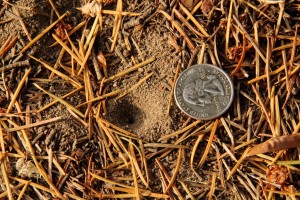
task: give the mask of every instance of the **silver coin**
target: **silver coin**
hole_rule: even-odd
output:
[[[175,83],[174,92],[175,99],[177,104],[182,111],[190,117],[202,120],[210,120],[218,117],[228,110],[232,103],[234,95],[234,91],[233,84],[229,76],[221,69],[213,65],[209,64],[197,64],[199,65],[194,65],[187,69],[182,72]]]

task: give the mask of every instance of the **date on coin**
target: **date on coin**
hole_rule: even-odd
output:
[[[175,99],[177,104],[182,111],[190,117],[202,120],[210,120],[218,117],[228,110],[232,103],[234,95],[234,91],[233,84],[229,76],[221,69],[213,65],[209,64],[197,64],[199,65],[194,65],[187,69],[182,72],[175,83],[174,92]]]

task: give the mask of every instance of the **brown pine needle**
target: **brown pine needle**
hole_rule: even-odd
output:
[[[29,184],[31,186],[39,189],[49,193],[53,195],[56,195],[56,193],[52,190],[46,187],[39,184],[35,183],[31,181],[29,181],[16,177],[10,177],[11,179],[19,182],[22,183],[22,187],[25,184]]]
[[[219,123],[219,119],[216,119],[213,125],[208,141],[204,152],[197,166],[197,168],[201,167],[204,163],[211,147],[211,145],[213,141],[213,139],[217,129]]]
[[[191,50],[191,51],[195,51],[196,47],[195,46],[188,36],[183,29],[180,24],[176,21],[167,13],[161,10],[162,11],[158,11],[161,13],[167,18],[178,31],[184,38],[186,41],[188,45]]]
[[[45,29],[38,35],[32,40],[22,49],[21,53],[23,53],[28,49],[34,44],[42,37],[50,30],[59,22],[66,16],[70,13],[68,12],[67,12],[64,14],[53,23]]]
[[[165,148],[175,149],[174,148],[190,149],[190,147],[183,145],[170,144],[156,143],[147,143],[143,145],[145,146],[143,147],[156,148],[161,148],[159,147]]]
[[[233,19],[235,20],[239,27],[243,32],[247,38],[253,46],[258,54],[259,54],[262,59],[265,63],[267,62],[266,58],[259,48],[257,44],[255,42],[247,32],[244,27],[241,23],[236,16],[233,15]]]
[[[253,85],[251,85],[254,92],[259,102],[261,110],[262,110],[269,124],[272,134],[275,136],[275,131],[274,126],[271,121],[269,113],[267,110],[267,109],[260,95],[256,89]]]
[[[116,150],[119,156],[127,166],[129,165],[125,156],[124,156],[122,151],[121,150],[122,146],[121,148],[120,146],[111,132],[100,122],[99,122],[102,128],[106,134],[107,137],[113,146]]]
[[[269,68],[270,66],[271,55],[270,42],[270,38],[267,37],[267,53],[266,57],[267,61],[265,64],[266,64],[265,69],[265,70],[267,77],[267,83],[268,97],[271,98],[271,89],[270,74]]]
[[[112,45],[110,51],[111,52],[113,52],[116,45],[118,34],[121,27],[122,19],[122,15],[118,14],[115,16],[115,20],[113,30],[113,37],[112,35],[113,39]],[[118,0],[117,2],[117,6],[116,11],[120,13],[121,13],[123,8],[122,3],[123,5],[122,0]]]
[[[30,183],[29,180],[24,186],[19,194],[18,199],[16,200],[22,200],[22,198],[26,191]]]
[[[1,58],[15,45],[18,39],[18,36],[15,36],[11,41],[12,36],[10,36],[0,49],[0,58]]]
[[[108,184],[117,185],[121,187],[130,189],[134,189],[134,187],[123,184],[109,179],[105,178],[93,173],[90,173],[92,176],[93,177],[98,180],[102,181],[107,184],[108,182]]]
[[[168,139],[178,135],[185,132],[190,129],[194,127],[200,123],[202,121],[198,120],[189,125],[173,133],[163,136],[161,138],[160,137],[158,141],[160,141]]]
[[[12,188],[10,189],[14,190],[17,190],[23,187],[24,185],[24,183],[20,183],[19,185],[15,186]],[[4,198],[7,199],[5,198],[8,194],[8,191],[5,191],[0,194],[0,198]]]
[[[242,162],[246,156],[248,152],[250,149],[250,147],[248,147],[243,153],[239,160],[237,162],[228,175],[226,180],[228,181],[240,166],[242,163]]]
[[[24,138],[29,151],[34,162],[38,170],[49,186],[53,189],[55,194],[59,197],[64,200],[66,200],[66,199],[55,186],[51,180],[49,178],[48,174],[47,174],[42,166],[38,161],[35,155],[35,152],[33,148],[32,147],[31,143],[25,130],[21,130],[23,138]],[[19,126],[13,122],[11,124],[16,128],[20,127]],[[53,191],[51,190],[50,190],[51,192]],[[18,181],[20,182],[19,179]],[[48,188],[47,189],[48,191]]]
[[[137,176],[136,171],[134,166],[136,165],[133,163],[138,161],[134,160],[135,155],[134,155],[135,153],[134,152],[132,143],[129,143],[129,151],[131,155],[130,157],[131,159],[130,158],[131,164],[131,169],[134,182],[134,189],[136,197],[136,199],[140,200],[139,190]],[[136,164],[138,165],[137,162]]]
[[[28,30],[26,27],[26,26],[17,8],[15,7],[17,6],[13,6],[14,11],[16,15],[17,16],[19,17],[19,21],[23,29],[23,30],[25,33],[29,41],[32,41],[32,39]]]
[[[270,17],[263,12],[258,8],[247,1],[245,0],[240,0],[240,1],[250,7],[254,10],[258,12],[262,15],[269,19],[271,21],[273,21]]]
[[[69,82],[75,87],[78,88],[82,87],[81,84],[71,78],[70,77],[55,69],[51,66],[45,62],[39,59],[32,56],[30,56],[31,58],[40,63],[46,68],[62,78],[63,79]]]
[[[288,44],[282,45],[278,47],[273,49],[273,52],[278,51],[280,51],[286,49],[293,48],[293,45],[299,46],[300,45],[300,41],[296,41],[298,40],[295,41]]]
[[[136,136],[136,135],[129,132],[117,126],[112,123],[110,123],[110,122],[99,117],[96,119],[99,120],[101,122],[107,126],[105,127],[112,127],[112,128],[121,132],[127,134],[131,136]]]
[[[199,144],[203,139],[205,135],[206,134],[203,134],[199,135],[194,145],[193,146],[192,152],[191,155],[190,164],[191,168],[194,168],[193,164],[194,162],[195,155]]]
[[[238,63],[236,67],[232,72],[230,75],[230,77],[232,77],[239,71],[242,66],[242,64],[244,61],[245,56],[246,52],[246,41],[245,34],[243,34],[243,41],[242,54]]]
[[[262,75],[249,81],[248,80],[248,84],[252,84],[259,81],[264,79],[267,78],[267,74],[263,74],[265,75]],[[283,64],[282,66],[271,72],[268,74],[271,76],[275,75],[279,73],[285,69],[285,67]]]
[[[89,44],[88,49],[84,57],[84,60],[82,62],[81,67],[77,75],[80,75],[82,71],[86,66],[86,62],[87,62],[91,54],[92,49],[94,45],[95,40],[99,29],[99,26],[97,25],[95,30],[93,34],[92,33],[92,38]]]
[[[205,37],[209,37],[209,35],[204,28],[194,17],[182,4],[179,4],[181,9],[187,16],[195,25],[201,32]]]
[[[139,167],[138,160],[134,152],[134,148],[133,151],[132,149],[133,153],[130,154],[132,155],[130,155],[133,160],[133,166],[135,167],[136,171],[141,179],[141,180],[146,187],[149,188],[148,180],[147,182],[143,175],[141,168]],[[144,163],[146,162],[145,157],[142,157],[142,154],[140,150],[130,139],[127,139],[123,137],[121,138],[127,141],[134,147],[138,150],[140,157],[139,161],[141,158],[143,162]]]
[[[55,100],[51,102],[46,105],[38,110],[37,113],[39,113],[47,109],[52,106],[56,103],[60,101],[57,100]],[[82,87],[80,87],[63,96],[61,98],[63,99],[83,89],[83,85]]]
[[[119,95],[116,99],[117,100],[125,96],[134,90],[139,86],[153,75],[153,72],[149,74],[143,78],[137,83],[129,89],[123,93]]]
[[[141,14],[142,13],[127,12],[121,11],[123,12],[111,10],[102,10],[102,12],[100,13],[105,14],[115,15],[130,16],[140,16]]]
[[[2,161],[1,164],[1,170],[2,174],[6,187],[7,192],[8,194],[8,198],[9,200],[13,200],[14,198],[13,199],[12,191],[10,185],[9,178],[8,180],[7,167],[8,167],[6,162],[4,161]]]
[[[69,109],[70,109],[78,115],[83,118],[84,118],[84,114],[82,113],[73,106],[61,98],[45,90],[38,85],[39,84],[33,83],[37,88],[41,90],[48,95],[58,101],[64,105]]]
[[[166,116],[168,116],[170,112],[171,105],[173,98],[175,83],[178,77],[181,65],[181,63],[180,61],[177,65],[176,71],[175,73],[173,82],[169,98],[168,105],[167,109]]]
[[[215,190],[216,180],[217,177],[217,173],[213,172],[212,177],[211,185],[210,190],[208,194],[208,200],[212,200],[213,195]]]
[[[225,53],[229,52],[228,51],[229,42],[230,34],[230,30],[233,12],[232,14],[233,6],[233,4],[234,0],[231,0],[230,2],[230,6],[228,15],[227,24],[226,30],[225,41]]]
[[[171,178],[161,162],[157,157],[155,160],[164,177],[166,178],[169,183],[171,179]],[[172,188],[175,194],[177,195],[178,199],[183,200],[184,200],[184,199],[180,192],[175,184],[172,184]]]
[[[83,26],[88,22],[84,21],[80,23],[70,31],[66,33],[68,33],[68,37],[69,36],[73,35],[76,31],[83,27]],[[58,44],[58,42],[54,42],[53,44],[48,47],[52,47]]]
[[[5,128],[4,130],[7,132],[12,132],[22,130],[28,129],[34,127],[39,126],[53,122],[57,121],[62,119],[61,115],[60,117],[56,117],[46,120],[37,122],[30,124],[25,125],[23,126],[19,126],[12,128]]]
[[[168,186],[166,188],[164,193],[166,194],[172,186],[174,183],[176,179],[179,172],[180,167],[182,159],[183,151],[184,151],[183,148],[179,148],[178,158],[175,169],[174,170],[171,180],[169,182]]]
[[[151,197],[160,199],[165,198],[169,198],[169,196],[164,194],[154,193],[153,194],[150,190],[146,190],[140,189],[140,195],[146,197]],[[107,186],[108,189],[114,190],[122,192],[125,192],[133,194],[134,193],[134,189],[125,188],[113,186]]]
[[[62,41],[59,37],[54,34],[52,34],[52,36],[65,50],[66,51],[72,56],[72,58],[76,60],[81,66],[83,65],[83,61],[67,46],[65,42]]]
[[[96,97],[86,102],[80,104],[75,107],[78,108],[82,106],[96,101],[100,101],[106,99],[106,98],[114,96],[120,93],[122,90],[116,90],[114,91],[113,91],[109,93],[107,93],[103,95]]]
[[[150,58],[138,64],[137,64],[126,70],[124,70],[124,71],[110,77],[104,80],[104,83],[115,80],[133,71],[137,70],[137,69],[146,65],[156,60],[154,59],[156,58],[151,57],[153,58]]]
[[[2,57],[4,53],[3,54],[5,47],[6,49],[9,44],[12,38],[12,35],[10,35],[7,39],[2,45],[0,48],[0,57]]]
[[[19,83],[17,88],[14,94],[13,95],[13,96],[7,109],[6,113],[9,113],[15,103],[20,92],[22,88],[30,73],[32,69],[33,68],[28,68],[30,69],[26,71],[22,79]]]

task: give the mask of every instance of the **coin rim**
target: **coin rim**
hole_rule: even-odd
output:
[[[232,105],[234,97],[234,88],[233,83],[229,75],[222,69],[214,65],[210,64],[195,64],[197,65],[193,65],[183,71],[182,72],[178,77],[175,83],[174,91],[174,95],[175,101],[177,105],[180,109],[183,112],[187,115],[195,119],[202,120],[210,120],[215,119],[219,117],[225,113],[229,108]],[[180,78],[184,73],[185,72],[193,68],[201,68],[201,66],[208,66],[213,68],[219,71],[224,74],[227,79],[228,80],[229,80],[230,85],[232,93],[230,99],[230,100],[227,106],[224,110],[217,115],[212,117],[206,118],[198,118],[196,117],[191,115],[182,109],[178,102],[176,94],[176,90],[178,86],[178,81],[179,83]]]

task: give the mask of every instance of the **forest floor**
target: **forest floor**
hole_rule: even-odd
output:
[[[208,199],[298,199],[300,195],[300,150],[299,146],[300,112],[300,47],[299,25],[300,17],[300,1],[296,0],[224,0],[220,1],[208,0],[84,0],[73,1],[51,0],[0,0],[0,199]],[[203,63],[211,63],[223,69],[233,81],[235,94],[233,104],[227,112],[217,119],[205,121],[190,118],[178,109],[173,96],[174,84],[179,74],[188,67]]]

